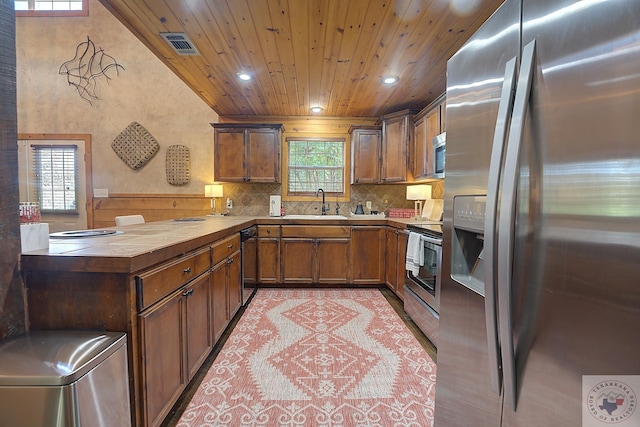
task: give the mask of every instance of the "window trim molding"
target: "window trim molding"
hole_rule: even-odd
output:
[[[85,158],[84,157],[85,169],[86,212],[87,218],[87,224],[88,228],[93,228],[94,219],[93,218],[93,191],[92,168],[91,134],[58,134],[36,133],[18,133],[17,140],[37,141],[41,140],[45,141],[50,140],[67,140],[71,141],[76,140],[84,142],[84,146]]]
[[[292,201],[307,202],[314,202],[319,200],[315,196],[305,195],[288,195],[288,171],[289,167],[288,156],[289,156],[288,145],[289,141],[330,141],[343,142],[344,146],[344,167],[343,171],[344,187],[344,191],[342,195],[337,198],[339,202],[350,202],[350,142],[348,138],[345,138],[344,134],[333,136],[329,135],[317,136],[306,136],[306,134],[295,134],[283,138],[281,175],[282,188],[281,195],[283,201],[294,202]],[[335,202],[336,198],[333,195],[327,195],[326,202]]]
[[[15,10],[15,16],[18,17],[84,17],[89,16],[89,9],[88,0],[82,0],[82,9],[80,10]]]

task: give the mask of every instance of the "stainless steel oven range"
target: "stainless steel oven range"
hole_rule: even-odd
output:
[[[441,227],[438,223],[421,226],[409,226],[407,231],[410,235],[407,251],[410,257],[411,233],[415,233],[412,238],[420,240],[421,249],[420,254],[421,260],[419,268],[414,272],[407,268],[404,286],[404,307],[405,311],[433,344],[437,347],[441,280],[442,236]]]

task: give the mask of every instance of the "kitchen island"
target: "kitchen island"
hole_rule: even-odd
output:
[[[21,268],[26,286],[29,328],[33,330],[81,329],[127,332],[127,337],[132,424],[136,426],[157,426],[161,423],[211,351],[224,330],[241,307],[241,257],[239,231],[253,225],[270,230],[285,230],[285,245],[299,244],[312,248],[319,261],[332,254],[316,248],[332,242],[349,260],[344,278],[345,285],[380,285],[385,283],[386,262],[384,257],[386,249],[385,230],[402,230],[410,220],[354,217],[343,219],[244,217],[230,216],[180,219],[109,228],[118,232],[95,237],[50,239],[49,249],[22,254]],[[326,264],[316,264],[318,278],[327,272]],[[375,260],[375,269],[362,260],[363,253]],[[341,235],[322,234],[335,229],[341,231]],[[362,272],[376,272],[372,277],[361,277]],[[280,256],[279,235],[275,255]],[[301,230],[309,235],[298,235]],[[397,292],[397,284],[391,289]]]

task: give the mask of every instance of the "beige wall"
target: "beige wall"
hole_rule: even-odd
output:
[[[89,17],[53,18],[16,17],[18,133],[87,133],[92,135],[94,188],[106,188],[113,193],[204,194],[204,184],[213,182],[212,122],[218,122],[218,116],[100,4],[94,0],[89,0]],[[87,35],[100,48],[125,68],[120,73],[108,72],[111,79],[98,78],[96,90],[99,98],[90,104],[81,98],[64,76],[58,73],[61,65],[75,56],[76,47],[87,40]],[[142,169],[133,170],[118,157],[110,146],[114,138],[134,120],[142,124],[160,144],[160,150]],[[175,144],[189,146],[191,157],[191,182],[183,186],[169,185],[165,171],[165,156],[167,148]]]

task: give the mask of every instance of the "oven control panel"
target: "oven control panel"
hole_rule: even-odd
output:
[[[454,210],[453,215],[453,227],[474,232],[480,234],[484,234],[486,203],[486,196],[484,195],[480,196],[476,195],[469,196],[465,195],[454,196],[453,206]]]

